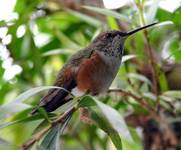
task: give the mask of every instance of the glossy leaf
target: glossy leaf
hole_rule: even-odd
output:
[[[130,142],[132,142],[133,141],[127,126],[124,120],[120,114],[114,109],[107,105],[91,97],[86,97],[84,100],[83,98],[84,102],[86,98],[87,100],[87,102],[83,105],[84,107],[87,103],[90,107],[91,104],[92,106],[94,102],[95,103],[104,115],[105,117],[108,121],[114,130],[119,134],[120,134],[121,137],[129,141]],[[88,102],[89,101],[91,102]]]
[[[120,136],[118,132],[114,130],[108,122],[106,122],[106,120],[97,114],[95,111],[91,110],[91,117],[96,123],[99,127],[100,128],[106,133],[108,134],[108,135],[111,139],[117,149],[118,150],[122,150],[122,142]]]
[[[114,109],[107,105],[106,105],[103,103],[99,101],[94,99],[94,100],[98,106],[101,110],[102,112],[105,116],[109,122],[115,130],[117,132],[122,136],[120,137],[122,137],[130,142],[132,142],[133,141],[128,128],[124,120],[120,114]]]
[[[60,150],[59,140],[60,132],[60,124],[59,124],[55,126],[51,129],[42,142],[40,146],[44,148],[45,149],[58,150],[59,147],[59,150]]]

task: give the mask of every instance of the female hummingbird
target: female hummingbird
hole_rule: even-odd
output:
[[[127,38],[131,35],[139,31],[154,25],[158,23],[154,23],[136,29],[132,31],[128,32],[121,32],[117,30],[110,31],[104,32],[98,35],[89,46],[84,49],[79,51],[70,58],[59,72],[57,79],[53,85],[61,87],[67,90],[59,89],[51,89],[40,101],[39,106],[43,107],[46,111],[50,112],[55,110],[62,105],[68,101],[71,100],[71,96],[69,92],[76,96],[81,96],[87,93],[93,95],[97,95],[106,92],[110,86],[116,75],[120,66],[123,53],[124,43]],[[34,109],[32,113],[36,113],[37,109]]]

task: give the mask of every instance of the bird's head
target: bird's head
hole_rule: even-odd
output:
[[[101,33],[93,40],[92,45],[96,50],[103,51],[106,55],[113,56],[122,56],[123,52],[123,48],[125,40],[130,36],[139,31],[145,29],[154,25],[158,23],[154,23],[152,24],[151,24],[141,27],[129,32],[122,32],[118,30],[108,31]]]

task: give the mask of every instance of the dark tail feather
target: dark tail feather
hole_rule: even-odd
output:
[[[72,81],[70,81],[63,87],[68,90],[58,89],[51,90],[51,92],[49,92],[46,96],[42,98],[39,106],[44,108],[47,112],[51,112],[57,109],[57,108],[71,100],[73,98],[66,98],[69,94],[69,92],[67,91],[71,91],[76,85],[76,84],[73,79]],[[38,110],[38,108],[35,108],[31,113],[31,114],[35,114]]]
[[[70,100],[72,99],[65,100],[65,98],[68,94],[68,92],[62,90],[58,90],[58,91],[55,96],[52,97],[50,101],[46,103],[41,104],[37,107],[43,107],[47,112],[51,112],[55,110],[59,107],[64,104]],[[35,108],[31,113],[32,115],[36,113],[38,110],[38,108]],[[52,96],[51,95],[51,94],[49,95],[48,95],[42,98],[42,100],[44,100]],[[53,96],[54,94],[55,93],[52,93]]]

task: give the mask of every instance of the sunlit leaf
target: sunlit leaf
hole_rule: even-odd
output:
[[[60,30],[56,29],[55,32],[55,34],[57,37],[61,42],[64,47],[67,47],[71,49],[81,49],[81,46],[77,44],[77,43],[72,40],[62,32]]]
[[[6,141],[0,138],[0,149],[11,149],[12,145]]]
[[[108,122],[106,122],[106,120],[98,115],[95,111],[91,110],[90,109],[91,113],[91,117],[96,123],[99,127],[100,128],[105,132],[106,132],[111,139],[117,149],[118,150],[122,150],[122,142],[119,134],[116,130],[112,128]]]
[[[94,100],[101,110],[102,112],[108,120],[114,129],[125,139],[131,142],[133,141],[129,131],[125,122],[121,115],[114,109],[107,105],[106,105],[103,103],[99,101],[94,99]]]
[[[51,89],[55,88],[53,89],[60,89],[64,90],[69,93],[71,93],[65,89],[61,87],[53,86],[42,86],[38,87],[32,88],[19,95],[13,102],[13,103],[16,102],[16,103],[21,102],[38,93],[45,90]]]
[[[146,92],[148,93],[143,93],[143,96],[152,100],[156,100],[157,99],[156,95],[152,94],[154,93]]]
[[[115,18],[123,20],[121,21],[125,21],[129,22],[129,21],[128,17],[127,17],[123,15],[121,15],[121,14],[111,10],[102,8],[87,6],[83,6],[83,8],[93,11],[97,13],[99,13],[103,15],[110,16],[114,17]]]
[[[176,91],[172,90],[174,91],[167,91],[162,94],[162,95],[170,97],[177,98],[181,99],[181,91],[177,90],[179,91],[174,90]]]
[[[151,85],[151,83],[149,79],[148,79],[143,75],[135,73],[130,73],[127,75],[129,78],[133,78],[144,82],[150,85]]]
[[[166,10],[160,8],[159,7],[157,11],[156,18],[160,21],[167,21],[172,19],[172,13]]]
[[[48,56],[62,54],[72,54],[76,51],[75,50],[65,49],[55,49],[48,51],[42,54],[42,56]]]
[[[119,133],[121,137],[122,137],[130,142],[134,142],[133,141],[127,126],[124,120],[120,114],[114,109],[107,105],[91,97],[86,96],[88,97],[86,97],[87,101],[86,104],[84,103],[84,107],[87,104],[89,105],[93,105],[93,103],[92,102],[88,102],[88,101],[92,101],[99,107],[101,111],[104,115],[115,131]],[[84,98],[83,100],[85,100]]]
[[[12,103],[6,104],[2,106],[0,106],[0,118],[2,118],[6,116],[6,115],[10,115],[11,113],[15,113],[21,111],[32,107],[33,106],[23,103],[14,102]]]
[[[110,16],[107,16],[107,21],[110,28],[115,30],[119,30],[119,27],[117,21],[116,23],[116,19]]]
[[[38,115],[29,116],[25,118],[18,120],[17,120],[10,122],[5,122],[0,124],[0,129],[3,128],[7,127],[11,125],[14,125],[20,123],[24,123],[33,121],[43,119],[42,115],[36,114]]]
[[[156,15],[157,10],[159,5],[158,5],[160,1],[161,0],[155,0],[151,2],[154,2],[150,4],[152,5],[150,6],[146,15],[147,23],[152,23],[153,22]]]
[[[130,54],[131,55],[126,55],[122,57],[122,63],[123,63],[129,60],[137,57],[138,56],[134,55]]]
[[[60,114],[72,108],[76,105],[77,105],[78,102],[76,98],[72,100],[59,107],[59,108],[55,110],[55,112],[60,113]]]
[[[172,100],[173,102],[173,98],[169,97],[170,96],[160,95],[159,98],[165,101],[171,102]]]
[[[173,25],[173,22],[171,21],[163,21],[165,22],[161,22],[153,26],[153,27],[157,28],[156,27],[166,26],[169,25]]]
[[[164,73],[165,72],[160,72],[159,77],[159,83],[161,91],[167,91],[168,89],[168,85],[166,77]]]
[[[81,13],[71,10],[67,10],[68,12],[77,17],[90,24],[96,27],[100,27],[101,26],[101,22],[98,20],[92,17],[85,14]]]
[[[181,19],[180,21],[181,15],[181,7],[180,7],[176,10],[175,11],[173,14],[172,20],[175,24],[180,26],[181,24]]]

